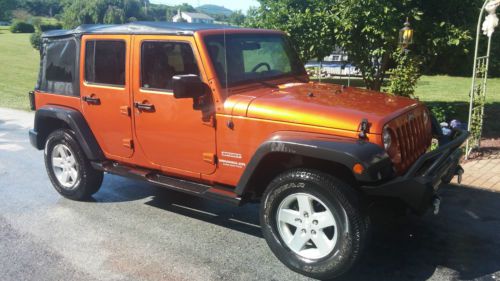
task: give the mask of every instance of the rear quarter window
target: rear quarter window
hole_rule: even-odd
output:
[[[38,90],[50,93],[66,95],[78,95],[78,83],[77,66],[76,62],[78,58],[77,43],[74,38],[68,38],[64,39],[57,39],[45,40],[42,50],[41,68],[38,86]]]

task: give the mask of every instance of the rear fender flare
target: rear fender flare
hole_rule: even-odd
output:
[[[74,132],[76,138],[89,160],[105,160],[104,154],[90,128],[81,112],[75,109],[61,106],[44,106],[36,111],[34,123],[34,130],[37,134],[36,137],[37,139],[35,147],[40,150],[44,148],[47,136],[53,131],[53,127],[49,122],[55,119],[61,121]]]

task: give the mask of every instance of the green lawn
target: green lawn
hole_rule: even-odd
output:
[[[448,119],[456,118],[464,122],[468,121],[469,103],[469,93],[471,85],[471,78],[461,78],[442,76],[425,76],[421,78],[416,91],[416,96],[421,100],[427,103],[429,107],[436,107],[444,108],[449,114]],[[500,138],[500,122],[497,122],[500,117],[500,78],[494,78],[488,80],[483,133],[483,137],[488,138]]]
[[[39,52],[33,49],[29,42],[29,38],[30,34],[12,34],[8,31],[8,27],[0,27],[0,107],[7,107],[28,110],[29,108],[28,92],[34,89],[38,75],[39,57]]]

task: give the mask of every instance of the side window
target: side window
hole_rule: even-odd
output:
[[[72,37],[71,39],[48,40],[44,45],[43,50],[42,70],[38,88],[43,91],[44,91],[56,94],[69,95],[78,95],[78,92],[74,88],[74,84],[79,81],[76,77],[76,68],[77,50],[75,41]]]
[[[115,41],[93,40],[86,42],[85,57],[85,80],[92,83],[103,84],[118,86],[124,86],[125,84],[126,45],[124,41]]]
[[[141,52],[141,87],[147,89],[172,90],[172,77],[176,75],[193,74],[199,75],[199,70],[191,47],[188,43],[172,42],[161,42],[147,41],[142,43]]]

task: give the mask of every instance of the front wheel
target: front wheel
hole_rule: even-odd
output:
[[[304,275],[319,279],[328,279],[340,276],[352,267],[359,257],[367,236],[368,220],[361,212],[357,196],[350,186],[332,176],[318,171],[305,169],[295,169],[282,174],[272,181],[264,194],[261,210],[261,224],[264,236],[273,253],[289,268]]]
[[[69,199],[76,200],[85,200],[98,191],[101,185],[103,178],[103,172],[95,170],[91,165],[80,146],[71,130],[63,129],[55,131],[48,136],[45,148],[45,164],[48,175],[55,189],[63,196]]]

